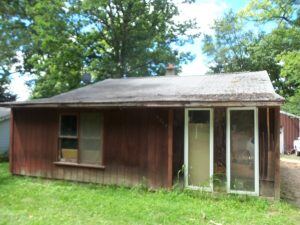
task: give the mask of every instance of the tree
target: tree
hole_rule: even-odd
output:
[[[211,71],[215,73],[227,72],[248,71],[253,70],[253,66],[249,54],[250,54],[249,50],[252,43],[256,41],[257,37],[250,31],[246,31],[243,29],[244,25],[238,16],[231,11],[230,11],[221,18],[215,21],[213,26],[214,34],[212,35],[205,35],[203,42],[202,52],[208,57]]]
[[[268,34],[264,35],[257,43],[252,45],[249,51],[251,52],[250,55],[251,60],[254,66],[254,70],[267,70],[274,85],[278,93],[287,98],[290,96],[294,95],[295,91],[298,87],[295,85],[287,84],[285,79],[282,79],[281,73],[282,67],[278,63],[277,57],[283,53],[299,49],[300,51],[300,33],[298,28],[287,28],[285,26],[281,27],[278,27]]]
[[[275,24],[276,26],[272,31],[272,32],[265,37],[254,50],[256,53],[254,59],[258,62],[263,62],[263,59],[266,59],[273,70],[272,74],[277,76],[276,77],[275,83],[280,94],[287,98],[287,102],[284,106],[284,108],[296,114],[300,114],[299,99],[299,84],[300,80],[299,73],[299,65],[297,60],[299,60],[300,40],[300,2],[293,0],[264,0],[260,1],[256,0],[252,0],[244,10],[240,14],[244,19],[256,21],[258,25],[263,25],[267,23]],[[277,65],[279,60],[283,66]]]
[[[0,101],[13,101],[16,99],[16,95],[9,93],[9,85],[11,81],[11,73],[14,72],[11,67],[18,62],[17,53],[20,49],[20,46],[24,44],[28,40],[26,36],[26,32],[24,22],[19,18],[24,17],[24,1],[14,1],[5,0],[1,1],[0,14],[0,50]]]
[[[281,75],[284,80],[286,85],[294,91],[293,95],[287,99],[287,103],[283,106],[284,109],[290,112],[295,114],[300,115],[300,51],[290,51],[292,52],[283,53],[277,57],[278,63],[279,61],[282,66],[281,73]]]
[[[290,26],[300,26],[300,2],[296,0],[251,0],[244,10],[240,11],[240,15],[249,20],[253,20],[261,24],[266,23],[272,21],[279,25],[284,24]]]
[[[69,9],[67,2],[59,0],[46,0],[44,1],[38,1],[28,8],[27,12],[30,17],[28,27],[31,31],[31,46],[25,50],[25,70],[35,76],[33,83],[34,88],[32,95],[33,98],[48,97],[80,87],[81,83],[82,70],[84,62],[83,52],[84,50],[84,46],[77,42],[76,37],[77,27],[75,27],[75,23],[72,19],[73,16]]]
[[[82,0],[46,0],[42,1],[28,0],[23,0],[21,9],[25,12],[19,15],[17,20],[3,19],[12,26],[23,20],[25,28],[20,36],[26,33],[30,38],[30,42],[20,43],[19,48],[24,54],[24,72],[31,73],[34,77],[32,82],[34,98],[47,97],[82,86],[81,78],[84,73],[90,73],[95,81],[111,77],[161,75],[164,71],[164,63],[174,63],[178,66],[192,59],[189,53],[179,53],[174,50],[174,45],[183,45],[197,35],[188,35],[187,31],[195,27],[194,22],[175,23],[174,18],[178,13],[176,6],[169,0]],[[5,28],[0,28],[0,32],[6,32]],[[12,34],[9,39],[13,39]]]
[[[106,0],[102,1],[94,0],[88,0],[86,1],[79,1],[80,3],[76,5],[75,10],[81,16],[80,23],[82,25],[81,30],[84,30],[82,37],[85,46],[87,46],[85,54],[87,66],[87,70],[95,76],[97,80],[109,77],[137,76],[160,75],[164,73],[164,65],[168,63],[173,63],[178,65],[186,60],[191,59],[189,54],[178,54],[172,47],[172,45],[182,45],[193,37],[192,35],[187,35],[187,31],[195,25],[190,21],[181,24],[174,21],[174,17],[178,14],[178,10],[172,1],[166,0],[150,0],[146,1],[120,0]]]
[[[283,0],[273,0],[269,1],[265,0],[260,1],[252,0],[245,9],[236,15],[231,12],[227,13],[221,19],[216,21],[213,28],[215,33],[215,36],[207,36],[204,40],[203,51],[207,56],[212,66],[210,67],[213,72],[227,72],[267,70],[273,83],[277,92],[287,99],[287,105],[290,104],[288,108],[299,109],[295,104],[297,97],[292,97],[298,94],[299,84],[296,80],[300,78],[293,77],[292,72],[287,73],[286,70],[290,71],[296,64],[291,63],[291,58],[288,53],[300,50],[299,4],[295,1]],[[263,26],[267,23],[270,22],[274,28],[267,33],[258,32],[254,34],[246,29],[252,26],[254,21],[256,27]],[[287,62],[281,66],[283,60]],[[290,68],[285,68],[288,64]],[[296,55],[292,54],[293,58]]]

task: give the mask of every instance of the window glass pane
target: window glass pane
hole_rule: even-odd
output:
[[[93,164],[100,164],[102,160],[101,158],[102,154],[102,118],[100,113],[94,112],[96,113],[82,113],[80,117],[80,163]]]
[[[77,136],[77,116],[75,115],[62,115],[61,118],[61,127],[60,134],[63,136]]]
[[[197,111],[193,110],[194,111],[189,111],[189,122],[192,123],[201,123],[208,124],[209,122],[210,117],[210,113],[207,109],[207,111],[201,110]]]
[[[188,185],[194,186],[198,186],[207,187],[210,185],[210,111],[206,110],[201,110],[197,111],[189,111],[188,138],[188,150],[189,148],[188,157]]]
[[[72,162],[76,163],[77,162],[78,152],[78,141],[77,139],[73,139],[63,138],[60,140],[61,148],[61,158],[60,160],[64,162]]]
[[[235,111],[230,111],[230,149],[231,177],[231,181],[230,186],[231,190],[249,191],[253,192],[255,190],[254,169],[255,166],[254,161],[254,111],[252,110],[237,110]]]

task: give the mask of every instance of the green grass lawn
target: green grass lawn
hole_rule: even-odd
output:
[[[134,188],[130,189],[122,187],[103,186],[88,184],[81,184],[69,182],[54,181],[25,177],[11,176],[8,172],[8,163],[0,163],[0,224],[39,224],[43,225],[50,224],[119,224],[117,225],[126,224],[273,224],[300,224],[300,214],[298,209],[284,202],[270,202],[256,197],[220,195],[190,191],[182,191],[178,190],[168,191],[161,190],[156,192],[147,191],[141,188]]]

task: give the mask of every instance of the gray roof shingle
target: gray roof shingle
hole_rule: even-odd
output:
[[[244,104],[261,105],[265,104],[272,105],[281,105],[284,100],[282,97],[276,94],[269,77],[266,71],[250,72],[224,74],[205,75],[189,76],[170,76],[150,77],[109,79],[64,93],[53,97],[22,102],[7,103],[7,106],[51,106],[55,107],[60,106],[122,106],[164,106],[168,105],[173,106],[196,106],[229,104],[236,105],[246,105]]]

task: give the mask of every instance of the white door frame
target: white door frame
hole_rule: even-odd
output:
[[[199,189],[207,191],[213,191],[213,180],[212,182],[213,175],[213,171],[214,163],[213,165],[214,160],[213,153],[213,123],[213,109],[211,108],[185,108],[184,129],[184,179],[185,187],[191,189],[199,190]],[[188,119],[188,115],[189,111],[209,111],[210,113],[210,141],[209,145],[210,151],[210,183],[209,187],[201,187],[188,185],[188,153],[189,151],[188,146],[189,146],[188,139],[189,141],[188,134],[188,123],[189,123]]]
[[[227,187],[227,192],[230,193],[253,195],[258,196],[259,194],[259,148],[258,143],[259,145],[258,126],[258,111],[257,107],[230,107],[228,108],[227,109],[227,117],[226,138],[226,165]],[[230,173],[231,175],[230,160],[230,111],[236,111],[239,110],[253,110],[254,112],[254,166],[255,172],[254,176],[255,182],[255,188],[254,192],[245,191],[239,190],[231,190],[230,187],[231,178]]]

